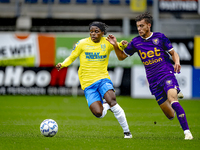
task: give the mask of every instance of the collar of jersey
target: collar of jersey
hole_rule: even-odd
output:
[[[150,36],[146,38],[143,38],[141,35],[141,38],[147,40],[152,37],[153,33],[153,31]]]

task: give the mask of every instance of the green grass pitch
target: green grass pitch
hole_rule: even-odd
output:
[[[119,150],[123,149],[146,150],[158,150],[162,149],[167,150],[200,150],[200,100],[179,100],[185,110],[191,131],[193,133],[194,139],[190,141],[185,141],[183,132],[176,117],[171,121],[166,118],[161,110],[155,100],[147,99],[133,99],[127,96],[118,96],[117,99],[118,102],[124,110],[129,124],[130,129],[133,135],[133,139],[124,139],[122,129],[112,113],[109,110],[107,114],[103,119],[96,119],[89,110],[84,96],[73,97],[69,96],[0,96],[0,150]],[[58,124],[58,133],[53,137],[44,137],[40,132],[40,123],[45,119],[54,119]]]

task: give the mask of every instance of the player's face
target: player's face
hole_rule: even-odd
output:
[[[151,33],[150,34],[150,29],[151,25],[152,24],[148,23],[143,19],[144,20],[138,21],[136,23],[139,35],[143,37],[144,38],[145,38],[149,37]]]
[[[104,34],[104,32],[103,32],[96,26],[91,26],[90,29],[90,36],[93,42],[97,43],[100,42],[101,38]]]

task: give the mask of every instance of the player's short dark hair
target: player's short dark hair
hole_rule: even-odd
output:
[[[152,23],[153,18],[151,14],[149,12],[145,12],[145,13],[138,15],[135,19],[136,22],[140,21],[144,19],[147,23]]]
[[[92,25],[93,26],[97,26],[103,33],[104,31],[104,35],[108,34],[107,33],[107,29],[108,27],[105,23],[97,21],[95,21],[89,24],[89,31]]]

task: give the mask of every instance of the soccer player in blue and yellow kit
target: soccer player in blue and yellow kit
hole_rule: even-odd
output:
[[[64,67],[69,66],[78,56],[80,60],[80,66],[78,72],[81,87],[84,91],[85,96],[89,107],[92,113],[98,118],[102,118],[107,114],[107,110],[111,110],[121,126],[123,130],[124,134],[124,138],[132,138],[126,118],[124,111],[119,105],[116,100],[116,98],[113,85],[110,79],[107,69],[109,58],[110,52],[114,49],[113,45],[109,43],[103,35],[106,35],[106,31],[107,25],[101,22],[92,22],[89,26],[90,33],[90,37],[80,40],[75,46],[70,56],[64,60],[64,62],[56,64],[56,68],[59,70]],[[103,99],[105,99],[106,103],[103,102]]]
[[[180,73],[180,69],[181,69],[179,57],[177,53],[174,50],[171,43],[167,37],[163,34],[158,32],[152,32],[150,31],[152,21],[152,17],[149,13],[145,13],[136,17],[136,23],[139,34],[139,36],[133,38],[131,42],[127,44],[126,40],[118,44],[116,38],[112,35],[108,35],[107,39],[114,47],[119,60],[123,60],[129,56],[132,56],[136,52],[138,53],[145,67],[147,79],[149,83],[149,87],[151,92],[155,97],[160,107],[164,113],[169,119],[173,119],[175,116],[175,111],[179,122],[184,132],[185,136],[185,140],[189,140],[194,139],[189,129],[187,121],[185,112],[178,100],[178,96],[177,95],[180,91],[178,83],[173,73]],[[174,67],[171,63],[170,59],[169,54],[171,55],[174,62]]]

